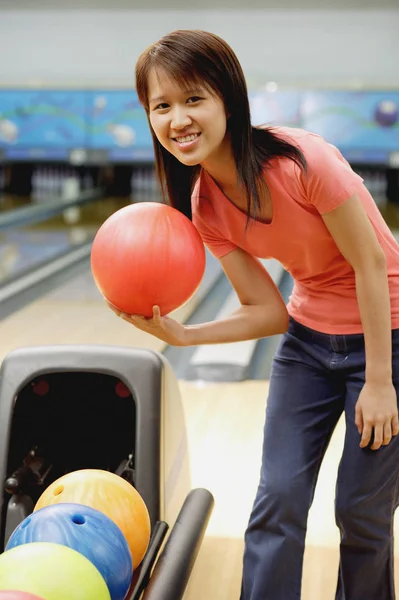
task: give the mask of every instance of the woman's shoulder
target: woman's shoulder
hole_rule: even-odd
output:
[[[319,134],[299,127],[289,126],[271,126],[267,128],[280,138],[304,148],[305,149],[314,147],[320,144],[327,144],[328,142]]]
[[[349,165],[339,149],[319,134],[305,129],[292,127],[281,127],[273,128],[273,132],[285,141],[289,142],[298,147],[301,151],[305,159],[307,166],[307,171],[310,172],[314,171],[318,172],[334,168],[335,165],[338,169],[342,167],[349,168]],[[304,171],[291,161],[283,160],[284,165],[289,164],[294,171],[298,176],[302,177]]]

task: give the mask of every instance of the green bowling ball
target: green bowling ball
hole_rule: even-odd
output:
[[[0,555],[0,590],[12,590],[29,592],[47,600],[111,600],[108,588],[101,574],[91,562],[83,555],[67,546],[44,542],[33,542],[10,549]]]

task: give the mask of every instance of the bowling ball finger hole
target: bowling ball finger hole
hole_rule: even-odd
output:
[[[60,485],[55,488],[53,494],[54,492],[54,496],[58,496],[61,495],[64,490],[64,486]]]
[[[75,514],[77,515],[73,515],[72,520],[73,523],[78,525],[82,525],[85,524],[86,520],[84,516],[83,515]]]

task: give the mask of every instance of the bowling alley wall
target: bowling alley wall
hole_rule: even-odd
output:
[[[153,166],[152,142],[145,115],[138,103],[134,88],[134,65],[141,51],[168,31],[181,28],[202,28],[218,33],[232,45],[243,66],[249,89],[253,124],[274,123],[303,128],[319,133],[336,146],[364,179],[377,201],[399,203],[399,5],[391,0],[361,2],[337,0],[332,11],[324,0],[293,1],[249,0],[246,10],[240,10],[238,0],[196,3],[193,10],[186,1],[164,3],[159,0],[122,0],[90,2],[71,0],[37,1],[33,10],[27,0],[16,2],[0,0],[0,181],[0,188],[16,193],[29,193],[37,178],[51,177],[61,167],[77,174],[82,183],[88,175],[96,184],[104,171],[111,171],[119,182],[109,192],[121,195],[129,193],[135,175]]]

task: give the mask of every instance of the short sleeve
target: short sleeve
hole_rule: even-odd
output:
[[[322,214],[330,211],[337,207],[356,192],[363,180],[359,175],[355,173],[337,148],[318,135],[309,133],[301,146],[307,162],[307,172],[301,171],[301,179],[306,199]]]
[[[229,240],[225,239],[217,230],[208,225],[202,217],[195,211],[193,211],[193,218],[192,216],[193,223],[197,229],[204,243],[204,244],[215,258],[219,259],[236,249],[238,247]]]

